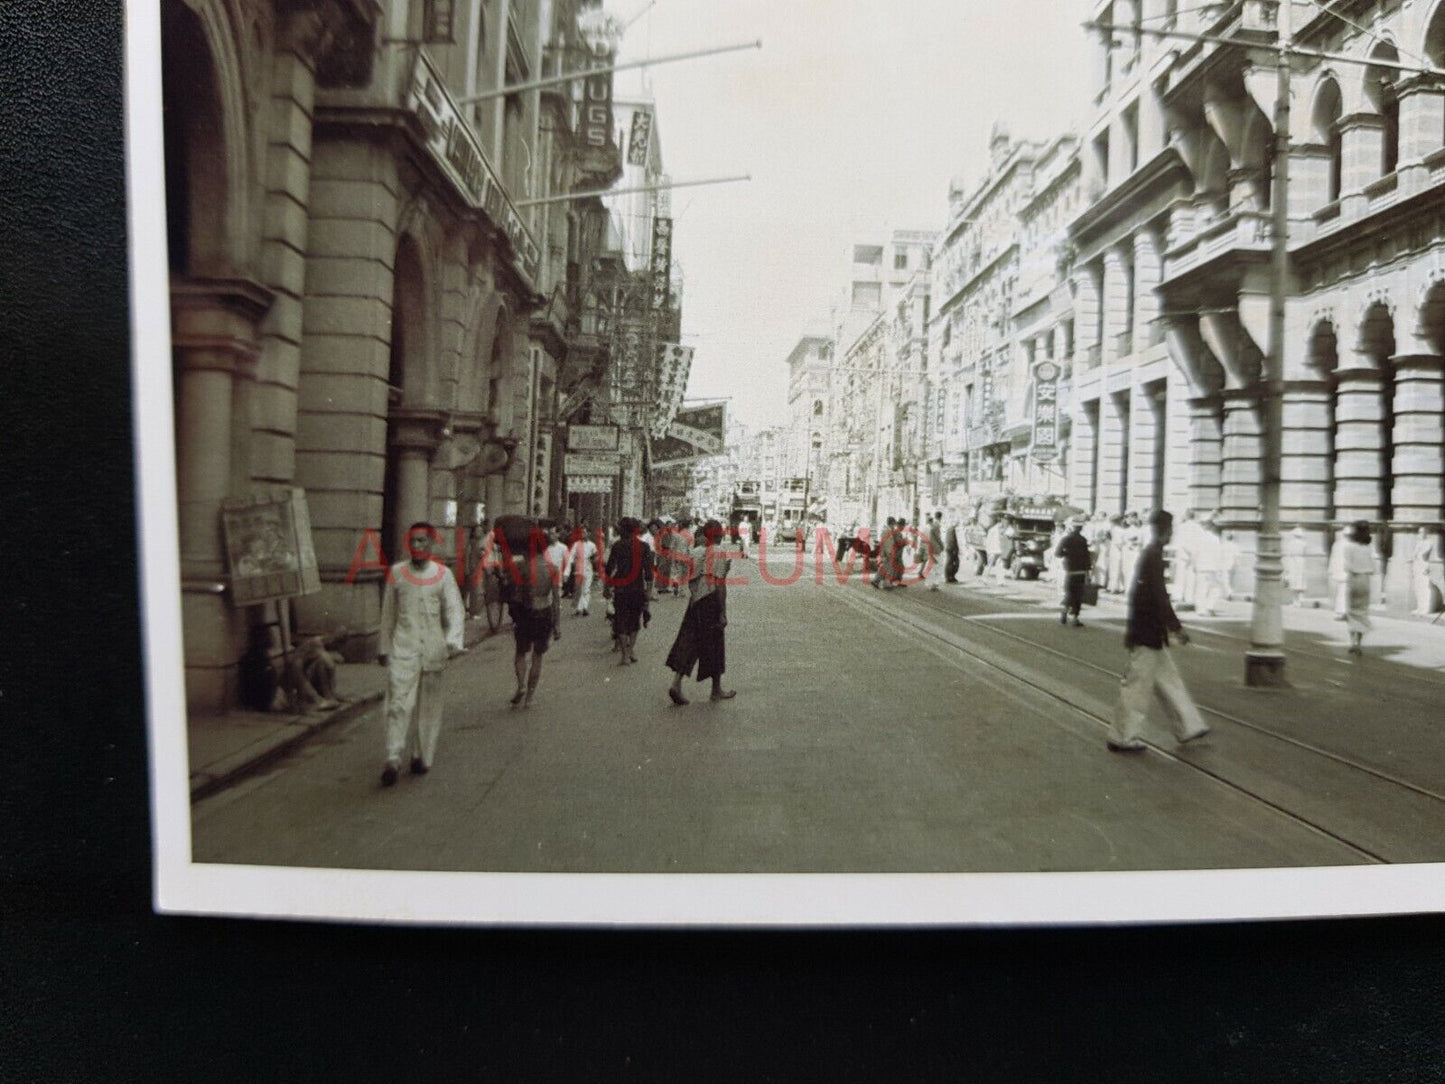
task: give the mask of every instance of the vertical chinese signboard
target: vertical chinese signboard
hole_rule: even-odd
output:
[[[632,114],[627,157],[628,165],[645,166],[648,159],[652,126],[652,113],[646,110],[639,109]]]
[[[1058,383],[1061,372],[1060,365],[1051,361],[1041,361],[1034,366],[1034,409],[1032,439],[1032,455],[1035,461],[1042,463],[1051,461],[1058,457]]]
[[[650,266],[651,288],[651,310],[660,311],[668,308],[670,301],[670,278],[673,219],[660,216],[654,219],[652,243],[652,257]]]

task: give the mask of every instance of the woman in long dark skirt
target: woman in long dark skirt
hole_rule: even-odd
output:
[[[605,569],[604,590],[611,593],[614,608],[613,629],[622,655],[619,666],[638,662],[633,650],[639,630],[650,617],[648,603],[650,599],[654,567],[652,549],[642,541],[640,522],[629,518],[619,524],[619,539],[611,547]]]
[[[725,666],[725,644],[727,580],[731,561],[717,548],[725,535],[721,522],[712,519],[703,527],[703,537],[688,557],[692,563],[688,607],[666,663],[676,674],[668,695],[676,705],[684,705],[690,702],[681,692],[681,681],[697,667],[696,681],[712,680],[711,700],[728,700],[736,695],[735,690],[722,690],[721,679]]]

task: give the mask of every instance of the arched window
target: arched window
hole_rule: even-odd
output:
[[[1398,73],[1395,69],[1382,66],[1369,66],[1365,72],[1365,98],[1382,120],[1382,138],[1380,167],[1380,177],[1394,172],[1398,162],[1399,146],[1399,102],[1394,83]],[[1387,42],[1381,42],[1371,53],[1371,60],[1399,61],[1398,50]]]
[[[815,400],[813,404],[813,412],[814,417],[823,415],[823,404],[822,400]]]
[[[1340,198],[1342,179],[1342,139],[1340,129],[1340,119],[1342,112],[1342,98],[1338,84],[1331,78],[1324,81],[1317,92],[1312,113],[1312,127],[1316,142],[1327,148],[1329,160],[1326,193],[1328,203]]]

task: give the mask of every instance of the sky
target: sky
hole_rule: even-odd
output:
[[[751,173],[752,181],[674,191],[674,257],[684,277],[683,342],[695,348],[689,398],[731,397],[729,415],[754,427],[786,421],[786,356],[803,333],[829,324],[829,311],[846,284],[852,242],[895,229],[941,229],[946,222],[948,188],[956,175],[973,184],[985,176],[989,131],[1001,121],[1016,138],[1047,138],[1085,122],[1088,88],[1085,4],[1077,0],[660,0],[627,31],[618,60],[624,61],[761,39],[761,49],[666,64],[617,76],[617,95],[624,96],[645,78],[655,96],[664,167],[674,180]],[[626,21],[641,12],[648,0],[607,0],[606,10]]]

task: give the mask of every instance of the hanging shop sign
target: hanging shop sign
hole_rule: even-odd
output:
[[[597,425],[575,424],[567,428],[567,451],[594,451],[615,452],[619,450],[619,428],[611,425]]]
[[[655,469],[687,463],[719,454],[724,450],[726,427],[726,403],[717,403],[708,405],[679,410],[665,436],[651,444],[651,465]]]
[[[605,148],[610,144],[613,126],[613,73],[609,70],[588,76],[584,81],[584,93],[581,111],[580,135],[583,145],[590,148]],[[609,69],[613,62],[613,52],[596,52],[595,59],[597,66]]]
[[[670,297],[671,250],[672,245],[673,221],[670,217],[659,216],[654,219],[652,241],[652,256],[650,266],[651,292],[650,301],[653,311],[663,310],[669,307]]]
[[[419,51],[407,95],[407,106],[416,116],[421,126],[427,151],[450,178],[468,204],[485,212],[508,238],[521,271],[530,282],[535,282],[540,258],[540,248],[491,165],[477,136],[448,91],[442,78],[425,53]]]
[[[647,163],[652,127],[652,114],[649,110],[638,109],[632,114],[627,159],[629,165],[643,166]]]
[[[284,487],[262,497],[227,499],[222,505],[221,514],[231,581],[232,600],[235,605],[246,606],[318,592],[321,587],[304,490]]]
[[[564,456],[564,473],[568,476],[615,476],[621,473],[621,457],[615,454],[566,452]]]
[[[693,348],[671,343],[663,343],[658,345],[657,371],[658,375],[656,408],[653,417],[652,435],[657,438],[663,438],[681,406],[689,377],[693,353]]]
[[[615,481],[615,476],[574,476],[568,475],[566,481],[566,486],[569,494],[608,494],[612,492]]]
[[[1050,361],[1041,361],[1034,366],[1034,402],[1032,444],[1032,456],[1036,462],[1048,462],[1058,457],[1058,384],[1062,369],[1057,363]]]

